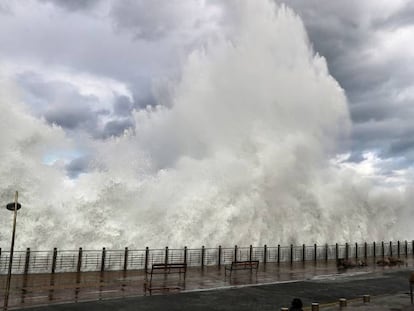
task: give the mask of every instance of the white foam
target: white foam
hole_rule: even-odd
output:
[[[19,190],[23,207],[19,213],[17,247],[37,249],[66,248],[83,248],[164,247],[188,247],[278,244],[316,243],[407,238],[413,232],[400,225],[409,206],[404,192],[373,185],[352,170],[342,169],[330,161],[346,148],[350,122],[345,93],[328,71],[325,59],[313,52],[301,19],[291,11],[267,1],[239,1],[235,10],[237,25],[228,37],[218,35],[206,46],[193,52],[184,66],[181,81],[176,85],[171,108],[159,107],[135,112],[136,128],[123,136],[102,142],[84,141],[93,160],[91,170],[74,181],[65,176],[64,164],[45,165],[41,160],[51,149],[75,149],[73,142],[59,129],[34,118],[8,94],[11,87],[3,87],[0,99],[0,136],[2,144],[0,167],[0,200],[5,204],[12,200],[15,190]],[[0,246],[7,247],[11,220],[3,211],[0,220]]]

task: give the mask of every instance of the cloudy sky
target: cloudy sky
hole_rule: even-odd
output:
[[[0,0],[0,175],[0,201],[7,202],[16,189],[26,209],[21,215],[21,247],[51,248],[57,245],[71,247],[103,245],[120,248],[144,242],[156,246],[221,244],[260,245],[278,240],[282,243],[302,243],[404,239],[410,236],[414,180],[414,85],[414,2],[407,0],[291,0],[284,3],[280,0],[226,0]],[[0,237],[8,235],[8,217],[0,217]],[[303,226],[280,226],[280,218],[287,224],[297,222]]]
[[[61,128],[78,144],[74,152],[50,153],[43,158],[46,163],[52,163],[60,158],[64,161],[68,174],[73,177],[88,169],[87,140],[104,141],[109,138],[120,136],[126,131],[136,129],[132,112],[156,105],[172,106],[171,88],[181,77],[182,65],[192,51],[208,43],[216,33],[231,34],[236,18],[236,1],[135,0],[116,1],[104,0],[34,0],[4,1],[0,1],[0,66],[2,76],[17,84],[20,98],[30,107],[31,114]],[[302,18],[314,50],[326,58],[330,72],[346,91],[352,123],[351,142],[343,151],[350,154],[348,162],[361,168],[375,166],[381,174],[387,175],[396,170],[409,169],[414,160],[414,85],[414,2],[407,0],[359,0],[341,1],[319,0],[291,0],[286,3]]]

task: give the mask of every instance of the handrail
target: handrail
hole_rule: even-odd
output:
[[[58,249],[45,251],[36,251],[28,249],[24,251],[15,251],[13,259],[13,274],[20,274],[72,272],[136,270],[146,269],[154,263],[178,263],[185,262],[189,266],[216,266],[230,264],[234,261],[255,260],[264,263],[289,263],[304,261],[322,261],[335,260],[339,258],[351,259],[374,258],[381,258],[385,256],[393,256],[397,257],[414,256],[414,240],[399,242],[401,241],[362,243],[352,243],[332,244],[291,245],[287,246],[273,245],[238,247],[217,247],[185,248],[141,249],[133,249],[127,248],[122,250],[116,249],[87,250],[83,249],[75,250],[62,250]],[[8,269],[9,251],[0,249],[0,274],[6,274]],[[26,253],[30,251],[30,256]]]

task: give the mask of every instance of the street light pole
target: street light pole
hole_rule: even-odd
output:
[[[14,211],[13,224],[12,236],[10,253],[9,258],[8,274],[7,277],[5,293],[4,300],[4,306],[3,310],[6,311],[8,307],[8,301],[10,289],[11,278],[12,268],[13,254],[14,250],[15,234],[16,228],[17,212],[21,207],[21,206],[18,202],[18,193],[16,190],[15,194],[15,198],[14,203],[10,203],[5,206],[9,210]]]

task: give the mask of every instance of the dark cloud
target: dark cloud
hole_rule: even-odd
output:
[[[403,155],[408,152],[414,151],[414,138],[412,135],[411,138],[403,138],[405,139],[400,138],[396,140],[391,142],[389,150],[390,153],[394,155],[395,154]]]
[[[121,1],[77,0],[38,0],[40,1],[0,3],[0,12],[13,12],[13,18],[0,18],[0,58],[11,64],[25,64],[33,62],[41,66],[53,68],[65,68],[75,73],[86,73],[96,77],[107,77],[128,87],[133,98],[120,96],[103,108],[98,98],[82,95],[73,85],[44,80],[40,76],[25,74],[18,77],[18,84],[22,88],[25,99],[31,106],[36,115],[45,117],[48,122],[55,123],[75,133],[85,133],[98,139],[119,135],[132,126],[131,113],[133,109],[140,109],[158,104],[170,105],[171,101],[162,101],[153,90],[153,81],[161,77],[167,79],[179,77],[183,59],[194,46],[202,46],[206,42],[201,30],[204,24],[210,26],[212,21],[203,15],[199,1],[125,0]],[[414,3],[408,0],[395,11],[380,10],[383,4],[390,5],[395,2],[377,1],[290,0],[285,2],[302,17],[314,49],[326,58],[330,72],[345,90],[349,100],[349,108],[354,125],[352,137],[353,159],[361,159],[361,154],[367,150],[380,150],[385,157],[404,156],[412,159],[412,120],[414,116],[413,99],[411,87],[414,77],[413,54],[409,44],[400,47],[400,53],[385,53],[381,48],[382,44],[388,43],[386,34],[414,24]],[[216,6],[221,6],[225,11],[219,27],[223,32],[236,16],[237,2],[211,1]],[[90,14],[71,14],[86,10],[98,14],[99,18]],[[96,7],[108,9],[103,16],[96,13]],[[31,14],[19,14],[29,10]]]
[[[160,0],[154,0],[150,1],[142,0],[125,0],[114,2],[111,11],[115,26],[121,30],[127,30],[133,33],[136,38],[138,38],[153,41],[164,37],[180,26],[185,19],[180,15],[185,12],[185,3],[182,1],[172,0],[168,1]]]
[[[115,136],[119,136],[123,134],[125,130],[135,127],[133,121],[129,119],[124,119],[126,120],[119,120],[109,121],[105,126],[102,135],[103,138],[106,138]]]
[[[123,95],[117,96],[114,102],[113,107],[114,114],[120,116],[127,116],[131,115],[132,110],[138,110],[146,108],[148,106],[155,106],[160,103],[153,94],[151,81],[147,78],[143,77],[135,77],[132,81],[128,83],[128,88],[131,94],[131,99],[127,96]]]
[[[414,74],[412,66],[406,66],[409,62],[407,58],[401,56],[405,53],[386,55],[386,53],[373,56],[376,52],[380,53],[382,41],[378,39],[392,31],[396,31],[398,27],[413,26],[414,3],[408,2],[392,12],[385,9],[377,10],[380,5],[374,2],[315,0],[306,1],[298,0],[292,0],[287,2],[303,19],[314,49],[326,58],[331,73],[345,90],[348,97],[351,116],[354,126],[352,139],[354,159],[362,158],[356,154],[361,154],[367,150],[374,150],[386,157],[402,156],[405,150],[410,150],[414,146],[412,138],[406,133],[412,129],[410,119],[414,118],[414,110],[406,99],[401,99],[399,94],[403,92],[411,85]]]
[[[353,137],[357,137],[359,138],[354,140],[354,144],[353,158],[357,160],[359,154],[365,153],[367,151],[373,151],[382,158],[385,159],[389,158],[403,164],[414,163],[414,140],[411,138],[414,137],[414,126],[410,118],[400,119],[396,118],[392,119],[387,118],[387,119],[380,121],[373,121],[355,124],[353,128]]]
[[[102,1],[100,0],[38,0],[41,2],[54,4],[56,6],[61,7],[69,11],[77,11],[91,9],[98,3]]]
[[[87,96],[80,94],[78,88],[71,84],[59,81],[46,81],[39,75],[31,72],[18,75],[19,84],[23,87],[25,99],[32,103],[38,103],[34,106],[35,112],[39,117],[43,117],[48,123],[58,125],[76,135],[86,132],[90,137],[98,139],[104,139],[109,137],[122,135],[126,129],[132,128],[134,124],[131,115],[134,104],[127,96],[117,96],[113,104],[113,111],[106,109],[97,109],[93,107],[102,107],[103,103],[97,98],[93,96]]]
[[[127,116],[131,114],[131,111],[133,107],[133,104],[127,96],[119,96],[116,100],[113,106],[114,114],[120,116]]]
[[[85,157],[81,157],[74,159],[68,164],[66,166],[66,170],[69,177],[74,178],[80,176],[78,175],[87,171],[90,164],[90,158],[86,156]]]
[[[373,120],[376,121],[380,121],[385,119],[398,117],[400,113],[399,109],[397,109],[390,104],[393,100],[386,96],[382,97],[381,94],[374,94],[375,96],[368,98],[361,98],[361,97],[350,106],[350,110],[351,116],[355,124],[368,122]]]
[[[81,95],[76,87],[68,83],[57,81],[44,81],[41,76],[31,72],[19,74],[18,79],[24,90],[24,95],[28,101],[37,103],[37,105],[32,106],[36,114],[43,118],[51,124],[55,124],[69,130],[86,129],[84,130],[93,131],[97,124],[97,114],[91,107],[98,104],[99,99],[93,96],[87,96]]]
[[[364,160],[364,159],[363,155],[359,152],[352,152],[347,160],[349,162],[353,162],[358,163]]]
[[[90,108],[85,108],[74,105],[75,106],[71,106],[56,106],[49,110],[45,114],[45,118],[49,123],[58,125],[66,129],[73,130],[81,128],[91,128],[90,123],[96,124],[96,120],[95,115]]]
[[[37,103],[35,112],[39,117],[43,117],[48,123],[60,126],[75,135],[85,133],[95,139],[104,139],[115,136],[120,136],[126,130],[134,127],[134,122],[132,116],[133,109],[138,109],[154,104],[154,99],[147,94],[147,97],[142,98],[138,98],[136,102],[131,101],[129,97],[122,95],[116,96],[113,105],[113,111],[106,109],[97,109],[93,107],[102,107],[103,103],[97,98],[93,96],[86,96],[79,93],[79,89],[69,83],[58,81],[45,81],[40,75],[31,72],[18,75],[19,84],[23,86],[24,95],[27,100],[33,103]],[[145,96],[140,93],[135,96]]]
[[[159,103],[158,102],[155,97],[151,94],[146,92],[145,93],[133,92],[134,101],[133,102],[133,108],[137,110],[145,108],[149,106],[155,106]]]
[[[394,29],[400,27],[409,26],[413,24],[414,8],[414,2],[410,1],[408,1],[394,14],[386,18],[376,20],[373,24],[373,27],[378,28],[389,28]]]
[[[69,69],[75,73],[88,73],[94,76],[107,77],[133,87],[150,91],[151,80],[160,76],[165,77],[177,71],[180,64],[177,60],[179,56],[180,45],[172,42],[159,42],[155,45],[142,40],[134,40],[128,35],[121,34],[114,28],[115,18],[109,11],[111,7],[124,2],[120,1],[106,1],[108,8],[101,10],[99,14],[91,10],[97,16],[90,14],[69,14],[66,10],[56,9],[55,6],[71,3],[71,1],[61,1],[54,5],[36,2],[27,2],[31,5],[25,5],[21,2],[13,2],[12,8],[14,12],[13,18],[0,19],[0,41],[2,45],[0,52],[0,60],[15,64],[30,64],[34,63],[47,68]],[[76,2],[77,9],[83,7]],[[135,31],[127,29],[127,33]],[[26,26],[30,25],[30,32]],[[25,14],[28,10],[32,13]],[[152,4],[152,0],[146,3]]]

